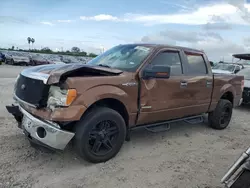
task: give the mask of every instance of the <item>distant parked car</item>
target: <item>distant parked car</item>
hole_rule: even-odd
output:
[[[34,55],[32,56],[31,57],[31,64],[35,66],[38,65],[50,64],[50,63],[47,59],[40,55]]]
[[[2,64],[2,62],[5,62],[5,55],[4,54],[0,52],[0,64]]]
[[[240,70],[244,68],[244,66],[240,64],[232,63],[220,63],[216,64],[213,68],[212,66],[212,72],[215,73],[231,74],[235,74],[240,71]]]
[[[244,87],[242,96],[243,100],[243,104],[250,104],[250,68],[248,67],[238,72],[237,75],[245,76],[244,77]]]
[[[13,54],[8,53],[6,54],[5,55],[5,64],[16,65],[26,65],[26,66],[30,65],[30,59],[29,57],[21,56],[20,54],[16,53],[11,53]]]
[[[60,56],[49,56],[47,59],[47,61],[51,64],[64,64],[66,63],[62,61]]]

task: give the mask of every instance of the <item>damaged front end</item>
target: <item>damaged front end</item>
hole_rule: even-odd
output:
[[[21,128],[22,128],[21,125],[23,117],[23,115],[19,108],[19,106],[13,104],[10,106],[6,106],[7,111],[11,114],[13,115],[16,120],[18,124],[18,127]]]
[[[55,102],[50,102],[53,97],[53,92],[52,94],[49,92],[54,90],[52,86],[44,84],[44,80],[41,80],[41,77],[36,77],[35,80],[34,74],[30,79],[29,74],[25,76],[21,73],[16,81],[14,91],[14,97],[15,103],[9,106],[6,106],[7,111],[13,115],[17,122],[19,128],[23,129],[23,131],[30,141],[50,148],[55,149],[63,150],[69,142],[73,137],[75,133],[61,129],[60,125],[55,122],[49,120],[41,117],[39,117],[37,113],[32,113],[32,111],[40,111],[51,112],[47,105],[52,106],[58,104]],[[69,100],[65,102],[70,102]]]
[[[27,111],[22,107],[20,105],[16,106],[14,105],[12,106],[6,106],[7,109],[9,113],[13,114],[18,123],[18,127],[21,128],[30,141],[53,149],[63,150],[69,142],[73,137],[74,133],[67,131],[61,129],[59,125],[54,122],[48,121],[41,119],[40,119]]]
[[[69,77],[98,74],[109,75],[119,74],[119,70],[118,72],[110,70],[101,70],[101,68],[87,67],[89,66],[78,64],[72,65],[44,65],[30,68],[23,70],[17,78],[14,89],[14,97],[15,103],[9,106],[6,106],[7,111],[13,115],[17,122],[19,128],[23,129],[24,133],[30,140],[48,147],[55,149],[63,150],[74,136],[74,132],[73,131],[62,126],[62,125],[73,122],[80,118],[83,113],[86,109],[83,105],[70,105],[76,99],[77,95],[76,88],[70,88],[65,84],[65,80]]]

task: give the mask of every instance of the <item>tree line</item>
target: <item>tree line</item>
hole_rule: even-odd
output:
[[[13,47],[7,49],[1,48],[0,49],[1,50],[17,51],[24,52],[40,53],[45,54],[54,54],[63,55],[80,56],[91,57],[95,57],[98,55],[93,53],[88,53],[84,51],[81,51],[79,47],[72,47],[70,52],[69,50],[66,51],[54,51],[48,47],[45,47],[41,49],[33,49],[27,50],[15,48],[15,46],[11,46]]]
[[[46,54],[53,54],[66,55],[79,56],[92,57],[96,57],[97,55],[93,53],[88,53],[84,51],[81,51],[79,47],[72,47],[70,52],[69,50],[66,51],[58,51],[56,52],[52,50],[48,47],[45,47],[39,50],[40,49],[34,49],[33,46],[34,42],[35,44],[35,39],[31,37],[29,37],[28,36],[27,41],[29,45],[29,50],[20,49],[20,48],[13,46],[12,47],[8,49],[0,48],[0,50],[18,51],[25,52],[41,53]],[[32,42],[32,48],[31,50],[30,45]]]

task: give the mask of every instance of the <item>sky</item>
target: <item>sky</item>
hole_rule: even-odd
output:
[[[34,48],[40,49],[44,47],[48,47],[54,50],[70,50],[74,45],[85,51],[90,52],[99,53],[102,48],[106,50],[116,45],[128,43],[159,43],[189,47],[205,51],[211,61],[232,61],[232,54],[250,52],[250,0],[156,0],[152,1],[136,0],[104,0],[94,0],[88,1],[74,0],[0,0],[0,47],[9,48],[13,46],[24,49],[29,49],[27,37],[32,37],[35,39]]]

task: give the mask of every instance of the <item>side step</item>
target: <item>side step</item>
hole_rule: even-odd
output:
[[[183,121],[190,124],[196,124],[204,122],[204,120],[203,115],[199,115],[197,116],[193,116],[182,118],[161,122],[150,124],[146,124],[137,126],[130,129],[131,130],[139,129],[140,128],[144,128],[148,131],[155,133],[168,131],[170,128],[170,124],[173,123],[179,122]]]
[[[170,124],[168,123],[163,123],[165,124],[161,123],[156,124],[158,123],[154,124],[146,126],[145,127],[145,128],[147,131],[155,133],[168,131],[170,128]]]
[[[200,116],[196,117],[191,117],[183,121],[190,124],[198,124],[204,122],[204,120],[203,116]]]

